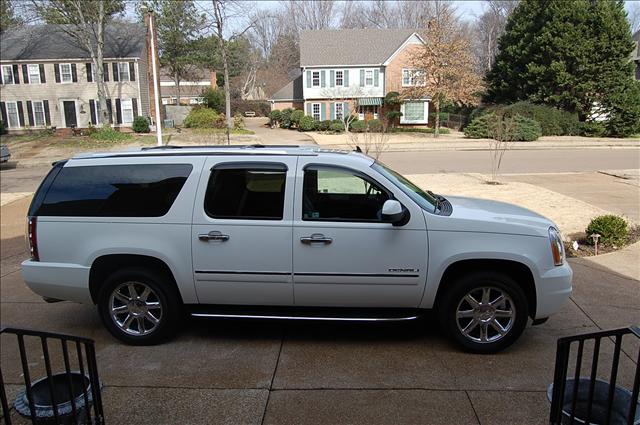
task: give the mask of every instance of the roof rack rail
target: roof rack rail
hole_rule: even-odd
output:
[[[240,149],[263,148],[267,149],[282,148],[299,148],[302,146],[296,145],[275,145],[253,144],[248,145],[168,145],[147,147],[143,147],[141,150],[145,151],[150,150],[178,149]]]

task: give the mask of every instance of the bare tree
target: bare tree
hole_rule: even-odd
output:
[[[347,136],[347,143],[349,147],[355,150],[359,149],[367,155],[371,156],[377,160],[383,152],[387,150],[389,143],[389,134],[386,128],[382,128],[377,131],[367,127],[364,132],[359,133],[357,132],[350,132]]]
[[[517,125],[516,121],[513,117],[499,116],[495,115],[488,122],[489,142],[489,150],[491,157],[491,173],[492,179],[490,184],[499,184],[497,178],[501,163],[505,153],[509,149],[516,138],[516,133]]]
[[[31,0],[32,8],[39,17],[47,22],[61,24],[59,28],[71,37],[90,54],[98,96],[100,114],[101,112],[100,123],[105,124],[110,123],[106,100],[108,96],[107,86],[104,82],[104,71],[103,67],[105,28],[113,16],[120,13],[124,10],[124,1],[117,0]]]
[[[455,8],[450,2],[436,1],[431,15],[426,23],[422,36],[425,41],[424,47],[412,53],[412,62],[417,69],[422,70],[425,76],[423,84],[403,90],[403,98],[420,98],[426,96],[431,96],[431,103],[435,110],[435,126],[434,137],[438,137],[440,124],[439,115],[441,105],[446,102],[453,102],[459,104],[472,104],[476,102],[482,86],[480,77],[475,73],[475,59],[472,53],[468,35],[458,19]]]
[[[358,99],[363,96],[363,91],[361,87],[336,87],[332,88],[327,88],[322,91],[322,96],[330,100],[335,103],[347,104],[347,108],[343,107],[342,115],[340,119],[343,123],[346,132],[349,133],[349,129],[352,122],[358,119],[359,115],[358,111],[359,107],[359,103]]]
[[[628,14],[628,18],[631,28],[632,34],[640,30],[640,2],[627,2]]]
[[[416,29],[421,27],[427,16],[429,16],[434,6],[434,1],[430,0],[395,1],[376,0],[369,2],[347,2],[343,3],[340,25],[343,28],[399,28]]]
[[[334,0],[287,0],[282,2],[286,14],[294,29],[297,35],[300,31],[307,30],[315,30],[333,27],[337,12]]]
[[[498,39],[504,32],[508,18],[518,5],[518,1],[490,0],[485,0],[486,9],[478,18],[475,23],[474,31],[475,35],[474,40],[476,55],[481,72],[484,73],[489,70],[498,51]]]

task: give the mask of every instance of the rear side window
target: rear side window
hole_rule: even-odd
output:
[[[117,217],[157,217],[165,215],[173,204],[192,170],[192,164],[141,164],[133,165],[63,167],[49,189],[35,215],[50,216]]]
[[[256,167],[254,168],[231,168],[213,169],[210,178],[205,199],[205,211],[210,217],[218,219],[283,220],[286,169],[279,167],[270,168]]]

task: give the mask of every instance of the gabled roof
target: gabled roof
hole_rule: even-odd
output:
[[[270,100],[279,100],[283,101],[288,100],[303,100],[303,94],[302,75],[301,74],[282,88],[272,95]]]
[[[27,25],[14,29],[6,31],[2,34],[2,41],[0,45],[0,60],[4,61],[21,60],[76,59],[88,59],[91,55],[76,40],[63,31],[63,25],[46,24],[48,25]],[[144,25],[124,22],[113,22],[105,28],[104,58],[122,58],[143,57],[146,49],[146,31]]]
[[[313,66],[365,65],[381,65],[416,31],[409,29],[341,29],[339,30],[312,30],[302,31],[300,35],[300,67]]]

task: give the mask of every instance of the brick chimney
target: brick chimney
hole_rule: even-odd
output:
[[[162,108],[160,78],[160,65],[158,51],[156,20],[154,18],[154,33],[151,35],[150,22],[153,12],[149,11],[144,14],[144,22],[146,30],[146,48],[147,56],[146,60],[147,64],[147,76],[149,95],[149,114],[153,121],[155,121],[155,97],[153,73],[153,67],[151,43],[151,37],[153,37],[155,48],[155,52],[157,68],[158,81],[156,82],[157,86],[157,91],[159,98],[161,120],[165,120],[164,108]]]
[[[211,70],[210,73],[210,78],[211,88],[216,89],[217,87],[217,72],[213,70]]]

